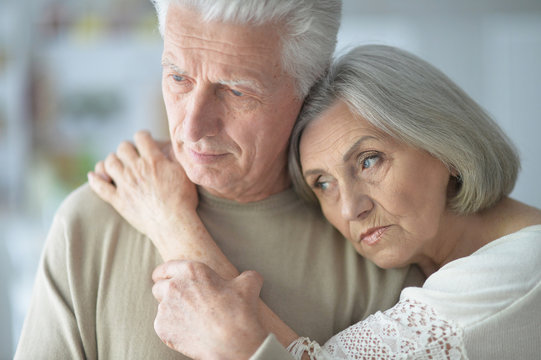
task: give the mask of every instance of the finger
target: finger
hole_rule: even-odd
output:
[[[242,273],[233,280],[240,288],[243,293],[250,297],[259,297],[261,289],[263,285],[263,278],[257,271],[249,270]]]
[[[111,183],[112,181],[111,177],[106,173],[105,166],[103,161],[99,161],[95,166],[94,173],[95,174],[102,178],[105,181]]]
[[[154,141],[149,132],[145,131],[138,131],[134,136],[135,143],[139,152],[142,157],[152,159],[157,159],[165,157],[158,145],[155,141]]]
[[[159,338],[161,339],[164,344],[174,350],[173,344],[170,340],[170,326],[168,325],[169,321],[168,317],[164,313],[163,307],[161,303],[158,306],[158,310],[154,322],[154,329]]]
[[[157,282],[152,286],[152,293],[154,297],[157,301],[161,303],[165,295],[166,290],[169,285],[168,284],[168,280],[161,280]]]
[[[91,188],[100,198],[109,203],[112,204],[113,201],[116,194],[116,187],[109,181],[105,180],[102,176],[98,174],[93,172],[88,172],[88,181]]]
[[[110,153],[107,157],[104,163],[105,171],[112,179],[118,183],[118,181],[121,177],[123,172],[124,167],[121,161],[117,156],[115,153]]]
[[[139,155],[135,147],[132,143],[125,141],[121,143],[120,143],[117,149],[116,153],[119,159],[125,164],[132,164],[132,163],[136,162],[139,157]]]
[[[169,261],[159,265],[153,272],[152,274],[152,278],[154,282],[161,281],[159,280],[169,279],[173,277],[176,272],[176,267],[177,269],[178,263],[182,261],[180,260],[172,260],[174,261]]]

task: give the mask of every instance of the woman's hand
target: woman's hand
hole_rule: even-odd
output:
[[[189,180],[180,164],[174,159],[170,159],[153,139],[148,132],[141,131],[135,134],[135,146],[128,142],[124,142],[119,145],[116,153],[111,153],[104,162],[100,161],[95,167],[95,171],[89,173],[89,184],[96,194],[109,203],[135,228],[151,238],[162,254],[168,251],[160,241],[165,238],[178,238],[178,226],[191,224],[196,212],[198,201],[197,192],[194,184]],[[170,144],[165,151],[170,154]]]
[[[167,346],[194,359],[248,359],[265,339],[268,333],[260,322],[258,311],[259,307],[259,295],[263,281],[260,275],[253,271],[246,271],[231,280],[225,280],[203,263],[188,261],[172,261],[160,265],[153,273],[154,286],[152,290],[155,298],[160,302],[154,325],[157,334]]]

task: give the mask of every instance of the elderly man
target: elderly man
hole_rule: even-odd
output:
[[[192,181],[200,186],[199,216],[218,245],[238,269],[256,269],[266,280],[260,298],[298,333],[322,342],[338,331],[376,311],[393,306],[402,287],[421,281],[417,272],[382,270],[363,260],[322,217],[318,210],[304,205],[290,188],[286,160],[288,137],[308,89],[324,71],[334,50],[340,13],[340,2],[327,0],[296,1],[282,0],[161,1],[155,0],[164,41],[163,64],[163,94],[166,105],[174,154]],[[84,185],[65,201],[56,215],[43,253],[30,310],[23,329],[16,356],[20,359],[50,358],[175,359],[186,358],[162,343],[152,328],[158,305],[152,294],[151,272],[163,261],[150,240],[131,226],[111,207]]]

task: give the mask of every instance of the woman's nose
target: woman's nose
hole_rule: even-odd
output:
[[[362,219],[368,215],[373,207],[373,203],[370,197],[357,189],[351,188],[341,192],[341,209],[342,215],[344,219],[350,221]]]

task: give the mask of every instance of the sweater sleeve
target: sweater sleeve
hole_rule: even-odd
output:
[[[83,350],[81,335],[77,325],[71,289],[69,285],[69,279],[70,273],[67,259],[68,247],[66,226],[61,216],[57,214],[54,219],[52,226],[49,232],[39,265],[29,310],[26,317],[14,359],[37,359],[41,358],[58,359],[82,359],[86,357]]]
[[[269,334],[265,340],[254,354],[250,358],[250,360],[294,360],[294,358],[279,342],[273,334]]]

